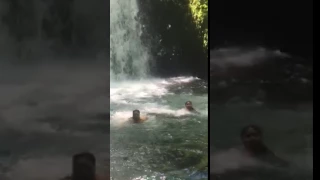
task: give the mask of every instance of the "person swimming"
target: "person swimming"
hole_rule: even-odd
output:
[[[93,154],[88,152],[83,152],[85,153],[80,153],[73,156],[72,169],[72,175],[65,178],[62,180],[104,180],[111,179],[108,177],[103,177],[96,175],[96,160],[94,155]]]
[[[243,128],[240,133],[240,138],[242,143],[242,147],[233,148],[222,152],[212,153],[210,163],[212,168],[210,173],[213,178],[224,180],[232,180],[237,179],[241,180],[248,179],[272,179],[272,177],[283,177],[282,175],[291,164],[288,162],[275,155],[275,153],[269,149],[263,141],[263,134],[262,130],[259,126],[253,125],[248,125]]]
[[[261,128],[255,125],[250,125],[243,128],[240,135],[242,143],[244,148],[244,152],[251,157],[255,158],[262,161],[271,163],[272,164],[277,164],[281,166],[285,166],[289,164],[288,163],[282,159],[278,157],[264,144],[263,139],[263,134]]]
[[[199,112],[195,110],[193,106],[191,101],[187,101],[186,103],[185,101],[185,105],[184,110],[185,110],[193,114],[200,114]],[[169,114],[153,113],[148,113],[148,115],[153,115],[158,117],[171,118],[175,118],[177,117],[173,114]],[[182,118],[180,117],[186,117],[190,116],[190,114],[186,114],[178,117]]]
[[[187,101],[186,103],[185,101],[185,109],[190,112],[200,114],[199,112],[195,110],[193,106],[191,101]]]
[[[140,116],[140,111],[138,110],[134,110],[133,113],[132,117],[129,119],[134,123],[141,123],[147,120],[149,118]]]

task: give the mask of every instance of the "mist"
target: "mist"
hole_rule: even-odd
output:
[[[0,45],[1,61],[12,61],[12,59],[30,62],[31,61],[47,59],[61,59],[65,60],[72,59],[79,57],[89,57],[92,62],[92,57],[101,56],[108,57],[109,35],[109,15],[108,2],[100,0],[96,1],[74,0],[32,0],[28,1],[22,0],[0,0],[0,14],[1,18],[0,27]]]
[[[0,0],[0,141],[0,179],[39,179],[48,180],[59,179],[70,174],[72,155],[84,151],[89,151],[96,155],[98,163],[103,163],[103,167],[108,166],[108,160],[109,118],[109,61],[109,6],[107,1],[63,0]]]

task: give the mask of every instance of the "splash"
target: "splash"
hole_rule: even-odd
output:
[[[110,91],[110,101],[114,108],[119,109],[111,114],[111,121],[112,125],[119,126],[126,122],[129,119],[127,118],[132,116],[132,109],[138,109],[142,111],[142,115],[147,114],[160,114],[169,116],[174,117],[182,117],[191,113],[182,108],[185,100],[180,98],[178,99],[171,98],[171,101],[175,101],[179,102],[179,108],[173,108],[162,102],[168,96],[177,96],[170,90],[173,88],[182,88],[179,87],[198,80],[198,78],[190,77],[173,77],[175,78],[163,79],[150,79],[146,80],[134,81],[118,83],[112,83]],[[206,116],[207,114],[207,110],[205,109],[200,113]],[[197,97],[195,101],[202,101],[202,97]]]

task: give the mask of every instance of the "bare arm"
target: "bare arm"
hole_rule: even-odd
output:
[[[143,122],[149,119],[147,118],[149,117],[145,116],[140,118],[141,122]]]

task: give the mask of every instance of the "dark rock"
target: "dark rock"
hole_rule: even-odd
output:
[[[208,52],[203,47],[202,41],[199,35],[190,13],[189,4],[189,0],[174,1],[174,0],[163,1],[159,0],[138,0],[141,12],[140,11],[139,20],[143,25],[143,42],[151,49],[150,51],[154,60],[152,66],[151,73],[155,75],[166,77],[185,75],[189,75],[196,76],[202,79],[208,79]]]

